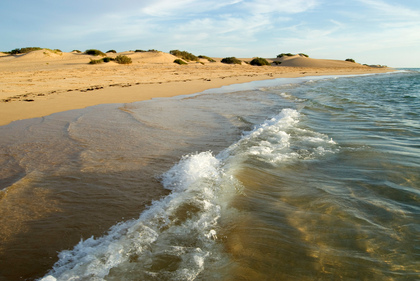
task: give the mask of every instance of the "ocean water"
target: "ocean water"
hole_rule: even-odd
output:
[[[0,280],[363,280],[420,280],[420,69],[408,69],[386,74],[350,76],[330,76],[267,80],[209,90],[195,95],[125,104],[104,105],[54,114],[48,117],[19,121],[0,128]]]

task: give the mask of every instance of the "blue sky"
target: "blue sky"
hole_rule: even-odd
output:
[[[383,64],[394,67],[420,67],[420,0],[205,0],[121,0],[117,1],[101,0],[75,0],[71,1],[49,0],[1,0],[0,5],[0,51],[9,51],[16,48],[37,46],[68,51],[76,49],[83,51],[92,48],[104,51],[112,49],[119,51],[142,49],[155,49],[167,52],[174,49],[185,50],[195,54],[217,57],[274,57],[282,52],[305,53],[314,58],[337,59],[341,60],[352,58],[361,63],[374,64]]]

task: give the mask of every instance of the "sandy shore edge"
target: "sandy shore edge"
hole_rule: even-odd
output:
[[[14,101],[0,103],[0,126],[6,125],[18,120],[47,116],[55,113],[102,104],[117,103],[128,103],[156,98],[161,98],[198,93],[208,89],[260,80],[265,80],[279,78],[293,78],[306,76],[343,75],[348,75],[389,72],[393,69],[385,68],[351,68],[347,69],[309,68],[303,68],[289,69],[285,72],[279,73],[271,72],[268,67],[266,73],[252,73],[246,72],[242,73],[238,68],[237,72],[229,77],[224,76],[208,78],[206,73],[195,75],[193,79],[185,79],[177,81],[170,81],[164,76],[154,82],[136,83],[123,83],[112,85],[97,87],[90,87],[76,90],[60,91],[54,91],[54,89],[49,89],[49,95],[40,95],[35,98],[22,99]],[[190,70],[194,73],[194,68]]]

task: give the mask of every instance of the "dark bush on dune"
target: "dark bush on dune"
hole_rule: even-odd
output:
[[[38,47],[27,47],[23,48],[18,48],[14,49],[9,52],[6,52],[13,55],[16,54],[22,54],[27,53],[38,50],[42,50],[42,48]]]
[[[189,61],[198,61],[199,59],[199,58],[191,53],[184,51],[175,50],[171,50],[170,53],[171,54],[184,60]]]
[[[251,65],[262,66],[266,65],[270,65],[270,64],[266,59],[257,57],[258,58],[254,58],[250,63]]]
[[[277,54],[277,58],[281,58],[283,57],[290,56],[288,57],[298,55],[302,57],[310,57],[306,54],[302,53],[297,54],[287,53],[282,53],[278,55]]]
[[[13,50],[9,52],[5,52],[5,53],[13,55],[20,54],[24,54],[29,53],[33,51],[43,50],[47,50],[54,53],[61,53],[63,52],[59,49],[54,49],[35,47],[27,47],[23,48],[19,48],[13,49]]]
[[[90,64],[98,64],[106,62],[107,63],[111,61],[114,61],[119,64],[131,64],[132,62],[131,58],[128,57],[124,55],[120,55],[115,58],[116,59],[109,57],[105,57],[101,59],[97,60],[95,60],[91,59],[89,63]]]
[[[355,60],[350,58],[349,58],[344,61],[346,61],[355,63]]]
[[[235,57],[225,57],[227,58],[223,58],[221,61],[222,63],[231,64],[240,64],[243,62]]]
[[[206,59],[210,62],[217,62],[215,60],[210,57],[202,55],[199,55],[198,58],[202,59]]]
[[[185,65],[188,64],[184,61],[180,59],[176,59],[175,58],[174,63],[181,65]]]
[[[132,59],[125,55],[119,55],[113,60],[119,64],[130,64],[132,63]]]
[[[150,49],[146,51],[146,50],[137,49],[137,50],[134,51],[137,52],[159,52],[159,51],[154,49]]]
[[[103,59],[96,60],[92,60],[92,58],[89,63],[90,64],[100,64],[104,62]]]
[[[277,58],[281,58],[285,56],[294,56],[294,54],[288,53],[282,53],[278,55],[277,54]]]
[[[106,56],[106,54],[99,50],[95,49],[89,49],[84,52],[89,55],[100,56]]]

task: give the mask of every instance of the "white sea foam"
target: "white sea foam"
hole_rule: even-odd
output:
[[[241,140],[228,148],[227,152],[233,154],[242,155],[243,160],[253,157],[262,161],[275,164],[292,159],[309,159],[329,153],[333,153],[337,151],[337,145],[334,141],[323,134],[299,127],[301,114],[297,111],[293,109],[283,109],[280,114],[268,120],[248,133],[245,133]]]
[[[172,190],[171,194],[161,200],[156,202],[136,220],[132,220],[118,224],[112,227],[107,235],[97,238],[92,237],[76,245],[73,250],[59,252],[59,260],[48,274],[41,281],[58,280],[104,280],[113,277],[113,272],[126,271],[135,264],[136,269],[145,277],[152,277],[157,278],[169,273],[172,280],[192,280],[203,270],[206,259],[211,255],[217,236],[217,221],[220,215],[220,206],[217,201],[217,188],[227,185],[222,183],[224,175],[219,162],[209,151],[197,154],[186,156],[175,166],[162,176],[162,181],[165,187]],[[171,264],[173,268],[169,272],[164,270],[155,270],[166,265]],[[137,273],[136,278],[143,279]],[[217,259],[213,253],[212,259]]]
[[[154,203],[135,220],[130,220],[113,226],[107,235],[97,238],[92,237],[77,244],[73,249],[59,253],[59,261],[42,281],[62,280],[117,280],[120,272],[126,280],[139,279],[148,279],[193,280],[211,263],[216,263],[228,259],[218,245],[218,221],[232,195],[240,191],[240,183],[232,176],[235,165],[240,165],[241,159],[253,157],[269,163],[279,163],[289,159],[307,158],[331,152],[336,144],[325,135],[313,132],[299,127],[300,113],[292,109],[283,109],[280,114],[268,120],[253,130],[244,134],[240,140],[215,157],[211,152],[204,152],[186,156],[161,177],[164,187],[172,191],[169,195]]]

